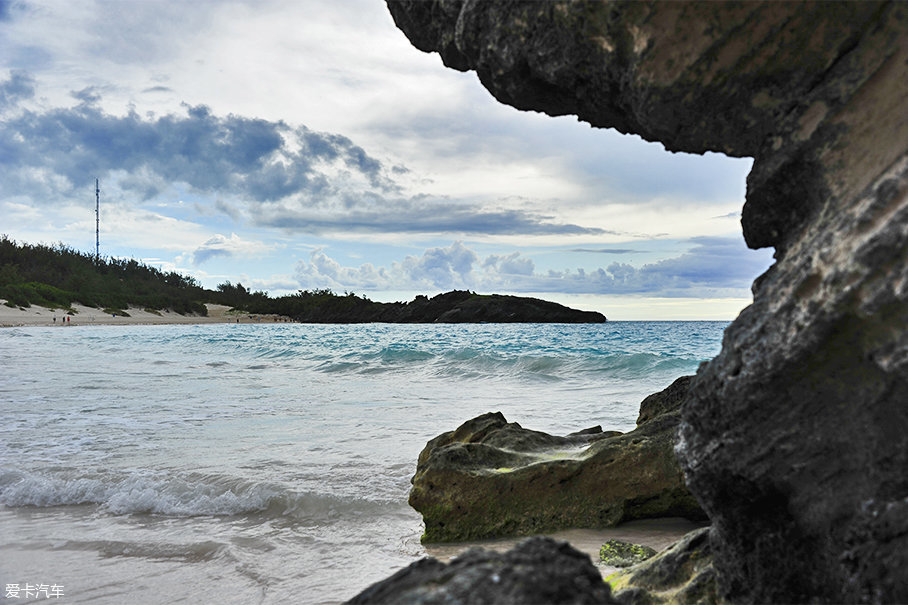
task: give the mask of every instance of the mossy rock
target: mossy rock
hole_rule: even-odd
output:
[[[656,555],[656,551],[648,546],[631,543],[619,540],[611,539],[601,546],[599,556],[602,563],[615,567],[628,567],[650,558]]]

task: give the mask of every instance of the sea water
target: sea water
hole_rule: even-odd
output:
[[[0,582],[9,603],[48,597],[69,603],[317,603],[342,601],[423,556],[421,517],[406,504],[417,455],[429,439],[487,411],[498,411],[527,428],[561,435],[600,424],[604,430],[632,430],[641,400],[718,353],[724,322],[612,322],[604,324],[353,325],[247,324],[11,328],[0,330]]]

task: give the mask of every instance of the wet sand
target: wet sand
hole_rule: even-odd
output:
[[[689,532],[703,526],[681,518],[659,518],[633,521],[611,528],[598,530],[580,529],[567,530],[548,534],[550,537],[568,542],[577,549],[589,555],[605,577],[615,572],[618,568],[599,563],[599,548],[611,538],[648,546],[659,552],[669,547]],[[508,550],[525,538],[518,538],[461,543],[428,544],[424,545],[427,554],[442,561],[447,562],[472,547],[480,547],[501,552]]]

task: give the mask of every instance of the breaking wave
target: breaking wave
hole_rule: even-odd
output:
[[[174,477],[148,472],[134,472],[121,477],[71,477],[49,474],[40,474],[11,470],[0,474],[0,504],[9,507],[49,507],[83,505],[97,505],[100,511],[113,514],[150,514],[180,517],[211,516],[261,515],[274,518],[323,519],[345,514],[377,513],[397,504],[389,501],[373,501],[326,494],[293,492],[274,485],[262,484],[240,479],[196,476],[192,474]]]

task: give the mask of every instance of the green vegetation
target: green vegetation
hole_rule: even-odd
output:
[[[204,315],[208,313],[203,303],[207,297],[206,292],[194,279],[174,272],[166,273],[132,259],[97,258],[61,244],[55,246],[18,244],[3,234],[0,238],[0,296],[10,307],[27,307],[33,304],[50,308],[69,310],[74,302],[93,307],[106,308],[120,315],[130,305],[153,309],[169,309],[182,314],[192,313]]]
[[[172,272],[164,272],[131,259],[99,258],[61,244],[55,246],[20,244],[0,234],[0,299],[5,299],[7,306],[24,308],[34,305],[71,311],[73,302],[99,308],[111,315],[128,316],[125,310],[130,306],[143,308],[147,311],[171,310],[181,314],[208,315],[204,303],[218,303],[249,314],[272,314],[296,317],[324,316],[340,322],[346,317],[368,314],[383,305],[352,294],[337,295],[330,290],[300,290],[296,294],[274,298],[261,291],[252,292],[241,284],[221,283],[216,290],[203,289],[195,279]]]
[[[352,293],[336,294],[328,289],[300,290],[294,294],[273,298],[263,291],[252,292],[240,283],[223,282],[214,290],[204,289],[194,278],[159,270],[132,259],[98,258],[61,244],[55,246],[20,244],[0,234],[0,296],[10,308],[36,305],[73,312],[72,303],[99,308],[112,315],[127,316],[126,309],[136,307],[151,311],[170,310],[182,314],[208,315],[205,303],[221,304],[241,313],[285,316],[304,323],[356,323],[379,322],[403,323],[528,322],[603,322],[607,320],[599,313],[572,310],[557,304],[537,299],[497,295],[481,295],[467,291],[454,291],[432,297],[420,296],[409,302],[378,303]]]

